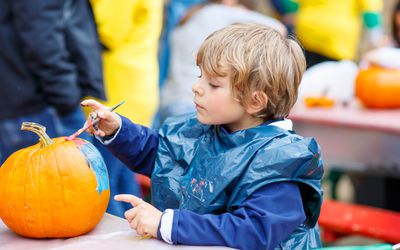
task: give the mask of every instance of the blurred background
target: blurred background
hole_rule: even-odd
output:
[[[29,120],[44,125],[50,137],[70,135],[84,124],[87,112],[78,105],[83,98],[94,98],[111,107],[123,100],[127,102],[117,111],[137,123],[158,129],[166,118],[194,110],[191,86],[200,74],[195,62],[196,51],[204,39],[212,32],[236,22],[255,22],[269,26],[284,35],[298,40],[304,49],[308,66],[300,86],[298,100],[289,116],[294,121],[294,130],[301,135],[315,137],[321,146],[325,162],[324,191],[325,200],[319,221],[325,246],[358,246],[387,247],[400,241],[400,2],[396,0],[185,0],[90,0],[16,1],[0,0],[0,87],[0,165],[14,152],[36,143],[38,139],[19,130],[21,122]],[[151,183],[147,177],[134,174],[110,153],[96,140],[83,133],[82,137],[92,142],[102,154],[110,175],[111,196],[120,193],[133,193],[149,200]],[[128,206],[111,200],[107,212],[122,217]]]

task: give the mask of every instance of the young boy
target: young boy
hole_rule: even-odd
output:
[[[235,24],[215,32],[206,39],[198,51],[197,62],[202,73],[198,82],[193,85],[194,101],[198,112],[168,119],[158,133],[150,129],[133,123],[113,113],[106,107],[92,100],[83,101],[82,105],[91,107],[100,118],[97,131],[91,130],[116,156],[137,172],[151,176],[153,206],[132,195],[116,195],[115,200],[129,202],[135,207],[125,212],[125,216],[131,226],[140,235],[151,235],[172,244],[207,245],[222,245],[242,249],[304,249],[320,247],[319,234],[316,224],[319,214],[322,198],[320,183],[323,171],[319,147],[314,139],[307,139],[295,134],[290,121],[285,119],[296,99],[298,86],[305,67],[305,60],[301,49],[295,41],[285,38],[277,32],[265,26],[253,24]]]

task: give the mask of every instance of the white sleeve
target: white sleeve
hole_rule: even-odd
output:
[[[122,126],[122,120],[120,116],[118,115],[120,126],[116,132],[111,138],[95,136],[95,138],[99,141],[104,145],[108,145],[116,138],[120,131]],[[108,139],[105,139],[106,138]]]
[[[174,212],[172,209],[166,209],[163,214],[161,219],[161,223],[160,232],[162,238],[165,242],[169,244],[173,244],[171,234],[172,236],[172,228]]]

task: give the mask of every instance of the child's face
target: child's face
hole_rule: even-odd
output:
[[[194,101],[196,107],[198,120],[203,124],[218,125],[224,124],[232,132],[245,129],[258,124],[254,124],[254,119],[239,102],[238,100],[234,98],[232,93],[229,76],[223,77],[210,77],[203,73],[200,79],[192,86],[192,90],[195,94]]]

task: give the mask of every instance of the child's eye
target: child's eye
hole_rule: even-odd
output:
[[[214,84],[210,82],[208,83],[211,88],[218,88],[219,86]]]

